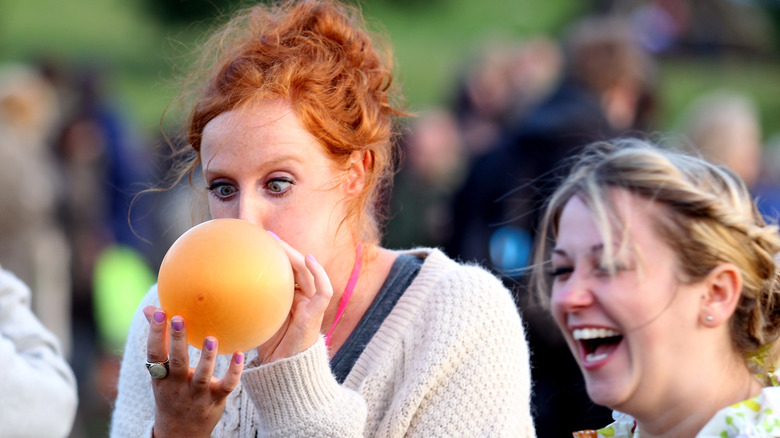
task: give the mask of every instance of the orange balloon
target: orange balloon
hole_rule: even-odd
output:
[[[180,315],[185,319],[188,344],[201,349],[206,335],[218,338],[218,354],[231,354],[236,351],[247,351],[260,345],[277,332],[289,314],[294,294],[294,281],[292,268],[284,249],[267,231],[247,221],[236,219],[215,219],[197,225],[180,236],[167,251],[159,270],[158,290],[161,306],[169,317]]]

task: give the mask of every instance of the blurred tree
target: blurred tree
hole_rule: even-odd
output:
[[[360,3],[383,3],[390,7],[407,10],[408,9],[412,9],[416,11],[423,9],[437,9],[441,7],[446,6],[446,2],[442,0],[428,0],[424,2],[417,0],[366,0]]]
[[[762,4],[772,24],[772,27],[774,31],[773,38],[774,48],[774,52],[777,53],[780,49],[780,1],[776,0],[764,0]]]
[[[242,2],[235,0],[143,0],[144,5],[150,13],[164,23],[185,24],[209,19],[226,13],[238,6]]]
[[[185,24],[206,20],[221,15],[250,2],[239,0],[142,0],[148,11],[164,23]],[[444,2],[440,0],[429,0],[423,3],[416,0],[347,0],[347,2],[360,5],[371,4],[383,4],[388,7],[406,10],[411,9],[418,11],[422,9],[431,9],[440,7]],[[268,3],[270,0],[257,0],[255,1]]]

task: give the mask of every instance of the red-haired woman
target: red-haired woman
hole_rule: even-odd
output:
[[[479,267],[459,265],[434,248],[392,251],[380,247],[378,197],[392,176],[394,119],[406,115],[392,101],[391,70],[354,9],[334,2],[309,0],[249,8],[224,26],[204,52],[204,81],[189,120],[189,145],[196,153],[189,170],[201,169],[208,192],[209,207],[212,218],[240,218],[260,225],[279,238],[288,253],[299,288],[287,322],[272,339],[255,350],[217,356],[217,339],[207,336],[201,350],[186,346],[186,320],[161,310],[155,287],[146,297],[130,331],[120,374],[119,391],[111,427],[112,437],[235,436],[534,436],[529,404],[530,386],[528,353],[521,320],[510,294],[494,276]],[[167,362],[169,370],[150,378],[143,363]]]

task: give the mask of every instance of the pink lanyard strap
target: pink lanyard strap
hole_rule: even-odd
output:
[[[359,277],[362,263],[362,245],[358,244],[356,251],[356,258],[351,275],[340,301],[335,320],[326,336],[325,343],[326,345],[330,345],[332,334],[343,314],[350,300]]]

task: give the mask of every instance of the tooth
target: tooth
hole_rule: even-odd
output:
[[[605,338],[618,336],[621,334],[614,330],[602,328],[584,328],[582,329],[577,329],[573,330],[572,335],[575,340],[585,340]]]
[[[607,357],[607,354],[604,353],[600,354],[590,353],[586,355],[586,360],[591,362],[601,360]]]

